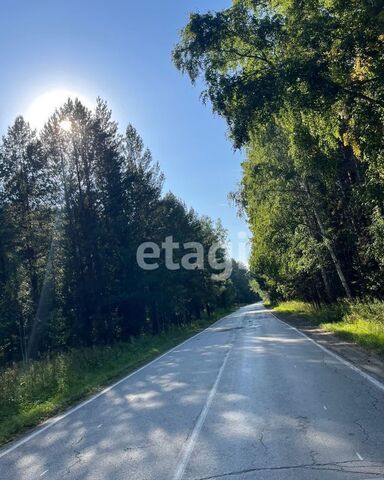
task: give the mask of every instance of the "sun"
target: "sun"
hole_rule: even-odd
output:
[[[88,108],[93,108],[92,103],[87,97],[74,91],[62,89],[58,89],[45,92],[33,100],[27,109],[24,115],[25,119],[30,123],[31,127],[40,130],[44,125],[50,116],[54,113],[55,109],[64,104],[69,98],[73,99],[77,98]],[[66,123],[62,128],[66,130],[70,130],[70,124]],[[61,123],[68,122],[69,121],[64,121]]]
[[[60,122],[60,125],[61,129],[67,132],[71,132],[72,128],[72,124],[70,120],[64,120]]]

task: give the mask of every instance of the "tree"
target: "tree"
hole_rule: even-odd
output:
[[[227,306],[238,296],[230,280],[215,281],[215,269],[201,268],[199,264],[192,264],[192,269],[168,269],[163,254],[157,271],[147,272],[137,264],[136,254],[141,244],[150,241],[160,245],[171,235],[182,245],[199,241],[204,252],[204,263],[208,266],[208,253],[212,244],[225,242],[225,232],[220,225],[200,216],[172,194],[162,195],[163,174],[135,128],[131,125],[121,134],[106,103],[98,98],[95,110],[90,112],[79,100],[69,100],[48,119],[39,136],[20,116],[4,138],[0,150],[0,357],[2,363],[21,358],[25,361],[63,348],[109,344],[148,332],[157,333],[200,317],[204,311],[209,314],[220,306]],[[225,249],[217,248],[217,258],[226,259]],[[182,261],[185,251],[175,251],[175,260]],[[240,290],[245,291],[245,281],[239,280]]]
[[[301,296],[314,301],[330,301],[339,296],[350,297],[374,292],[381,296],[383,284],[380,280],[378,250],[365,247],[372,241],[372,220],[382,208],[383,199],[382,164],[384,146],[382,136],[384,104],[383,65],[383,0],[363,3],[334,0],[300,1],[236,0],[231,7],[218,13],[192,14],[173,55],[177,68],[188,74],[193,82],[202,74],[207,85],[202,98],[211,101],[214,110],[225,118],[235,147],[246,147],[249,156],[244,165],[244,180],[238,200],[248,215],[253,235],[252,271],[273,296]],[[309,291],[304,285],[313,285]]]
[[[45,320],[39,316],[40,295],[45,273],[45,267],[51,234],[52,204],[54,192],[54,186],[51,181],[50,170],[41,143],[22,117],[18,117],[4,138],[0,154],[0,173],[3,226],[2,231],[2,280],[5,298],[11,303],[10,311],[15,315],[17,331],[11,331],[12,338],[18,337],[22,356],[25,361],[36,352],[35,332]],[[13,349],[11,340],[9,347]]]

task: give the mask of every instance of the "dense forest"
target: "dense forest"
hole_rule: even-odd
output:
[[[175,65],[195,82],[200,76],[206,84],[202,99],[212,102],[213,110],[226,119],[234,146],[246,150],[241,186],[234,196],[240,208],[248,216],[252,233],[251,271],[259,286],[272,300],[298,298],[316,303],[328,303],[340,298],[383,297],[384,276],[384,0],[234,0],[231,7],[222,11],[191,15],[173,55]]]
[[[148,271],[139,268],[136,257],[138,246],[146,241],[161,242],[170,234],[179,242],[200,242],[208,253],[208,247],[215,243],[225,244],[225,232],[220,224],[197,214],[171,193],[163,194],[163,175],[137,132],[131,125],[121,135],[105,102],[98,100],[94,111],[90,111],[78,101],[68,100],[47,122],[41,132],[37,133],[19,116],[4,137],[0,150],[0,363],[35,358],[52,351],[59,351],[69,347],[109,345],[143,333],[158,333],[173,325],[185,324],[220,307],[251,300],[246,272],[233,260],[233,278],[215,282],[211,269],[180,270],[171,271],[165,268],[162,256],[159,269]],[[222,248],[218,253],[223,258],[226,254]]]

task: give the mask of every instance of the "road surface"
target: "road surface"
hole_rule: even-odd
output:
[[[384,390],[273,316],[260,303],[242,308],[125,379],[110,389],[29,436],[0,453],[0,480],[64,479],[155,480],[261,479],[266,480],[339,480],[384,478]]]

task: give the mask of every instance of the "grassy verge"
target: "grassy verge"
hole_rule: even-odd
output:
[[[273,309],[278,313],[287,314],[291,314],[308,321],[313,324],[319,325],[323,323],[332,323],[341,321],[348,310],[348,304],[343,302],[331,305],[329,305],[319,308],[310,303],[299,301],[290,301],[286,302],[282,302]]]
[[[133,371],[193,335],[204,329],[218,319],[234,310],[234,308],[218,311],[209,318],[204,318],[191,324],[176,328],[157,336],[144,335],[133,339],[128,343],[122,343],[109,347],[98,347],[72,350],[46,359],[34,362],[27,366],[17,365],[0,370],[0,445],[5,443],[24,430],[37,424],[72,404],[97,391],[107,384]]]
[[[317,325],[324,329],[332,332],[341,338],[349,340],[361,345],[371,351],[384,355],[384,302],[376,300],[367,300],[363,301],[344,302],[319,308],[311,304],[297,301],[284,302],[278,305],[275,309],[276,313],[291,314]]]

